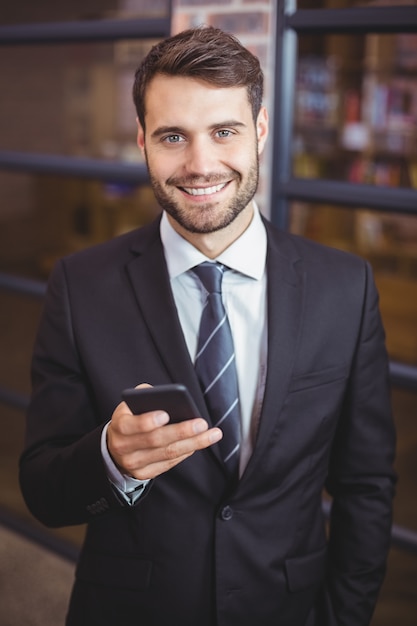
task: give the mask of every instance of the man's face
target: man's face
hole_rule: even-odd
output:
[[[146,158],[152,185],[158,202],[171,218],[171,223],[181,232],[201,234],[212,233],[226,228],[244,213],[252,215],[251,201],[256,190],[258,181],[258,158],[263,148],[267,133],[267,112],[262,108],[255,125],[246,87],[220,88],[192,78],[157,75],[150,83],[146,96],[146,133],[139,125],[138,144]]]

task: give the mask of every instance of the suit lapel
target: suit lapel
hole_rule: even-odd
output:
[[[138,246],[135,250],[140,253],[128,264],[127,269],[136,298],[148,331],[152,338],[159,356],[167,371],[169,378],[174,382],[186,384],[198,402],[198,384],[184,338],[177,313],[172,293],[162,245],[157,232],[144,247]]]
[[[148,331],[153,340],[155,347],[171,381],[175,383],[181,383],[187,386],[199,409],[202,417],[210,423],[210,419],[196,374],[186,344],[178,316],[172,292],[162,244],[159,235],[159,220],[156,228],[155,223],[146,228],[139,231],[139,236],[134,248],[135,258],[128,263],[127,269],[136,298],[139,307]],[[218,446],[214,446],[207,452],[211,452],[221,461]]]
[[[264,398],[255,449],[251,460],[248,466],[248,471],[262,458],[264,447],[268,445],[273,431],[276,427],[282,406],[286,398],[298,347],[300,331],[302,325],[303,309],[303,276],[300,259],[291,241],[283,234],[273,230],[267,224],[268,240],[267,270],[268,274],[268,345],[267,374]]]

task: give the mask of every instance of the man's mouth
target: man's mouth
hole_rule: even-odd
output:
[[[198,196],[211,195],[216,193],[222,190],[229,182],[225,182],[214,186],[206,187],[180,187],[183,191],[190,195],[194,196]]]

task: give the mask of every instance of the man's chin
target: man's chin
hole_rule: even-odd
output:
[[[199,208],[198,212],[191,217],[188,213],[186,216],[176,211],[170,211],[167,207],[165,210],[176,223],[183,229],[194,234],[208,234],[220,231],[230,225],[231,222],[235,219],[236,215],[231,214],[225,215],[218,215],[213,205],[204,205]]]
[[[188,204],[186,201],[182,200],[182,202],[160,202],[161,206],[169,216],[184,228],[191,231],[198,230],[214,220],[216,216],[215,205],[212,203],[202,203],[197,206],[192,203]]]

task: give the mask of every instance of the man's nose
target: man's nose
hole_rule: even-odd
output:
[[[218,162],[216,149],[212,142],[206,138],[195,138],[188,145],[186,153],[185,167],[188,174],[192,174],[205,176],[216,171],[216,165]]]

